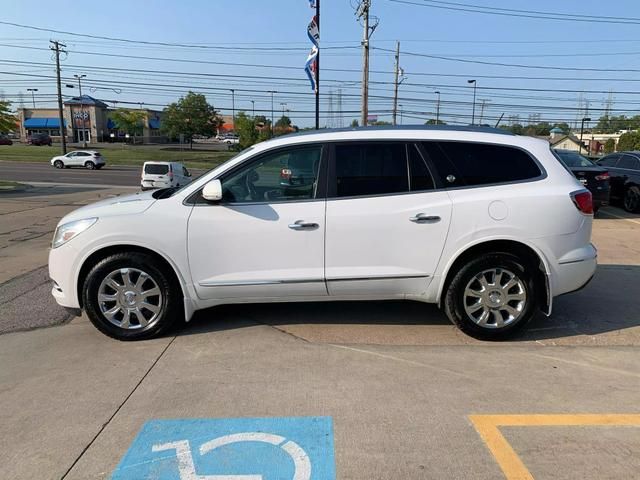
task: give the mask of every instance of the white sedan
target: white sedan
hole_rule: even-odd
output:
[[[74,167],[83,167],[92,170],[101,168],[107,163],[99,151],[86,151],[73,151],[66,154],[67,155],[53,157],[50,162],[52,166],[60,169]]]

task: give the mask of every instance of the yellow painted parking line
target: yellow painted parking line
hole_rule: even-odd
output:
[[[627,221],[640,225],[640,221],[639,221],[635,219],[618,215],[610,212],[606,210],[600,210],[599,214],[600,213],[603,213],[619,219],[627,220]]]
[[[640,426],[640,414],[533,414],[531,415],[469,415],[470,420],[501,468],[507,480],[534,480],[532,475],[500,431],[498,427],[510,426]]]

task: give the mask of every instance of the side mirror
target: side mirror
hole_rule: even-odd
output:
[[[214,179],[205,184],[202,193],[203,198],[208,201],[215,202],[219,202],[222,198],[222,185],[219,179]]]

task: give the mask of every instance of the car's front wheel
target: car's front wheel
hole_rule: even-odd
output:
[[[83,304],[90,321],[104,334],[119,340],[139,340],[151,338],[165,332],[183,319],[181,288],[174,276],[164,265],[149,254],[137,252],[113,254],[97,263],[88,274],[83,289]]]
[[[534,277],[529,267],[517,257],[506,253],[486,253],[472,260],[461,268],[451,282],[445,296],[444,305],[445,311],[450,320],[464,332],[475,338],[486,340],[502,340],[510,337],[523,328],[534,315],[537,309],[537,291]]]
[[[96,168],[95,163],[92,161],[86,161],[84,165],[86,169],[93,170]]]
[[[640,188],[632,186],[626,189],[623,201],[623,205],[625,210],[632,213],[637,213],[640,209]]]
[[[56,160],[54,163],[54,167],[60,169],[64,168],[64,163],[60,160]]]

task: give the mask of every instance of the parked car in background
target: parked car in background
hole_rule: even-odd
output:
[[[621,202],[625,210],[636,213],[640,211],[640,151],[629,151],[609,154],[602,158],[597,163],[608,170],[610,175],[611,193],[611,200]]]
[[[222,143],[230,144],[230,145],[239,143],[239,137],[235,135],[225,135],[222,140]]]
[[[66,155],[53,157],[50,162],[52,166],[58,169],[76,167],[83,167],[90,170],[101,169],[106,163],[105,159],[100,152],[89,150],[85,151],[81,150],[78,150],[67,153]]]
[[[145,162],[143,166],[141,178],[141,187],[143,191],[153,189],[179,187],[183,186],[191,182],[191,174],[182,163],[176,162]]]
[[[0,135],[0,145],[12,145],[13,143],[13,142],[8,136],[4,135]]]
[[[51,146],[52,144],[52,140],[50,136],[46,134],[35,133],[37,134],[32,134],[28,139],[28,144],[39,146],[44,146],[42,145]]]
[[[582,184],[592,193],[594,210],[594,214],[602,207],[608,205],[610,200],[610,176],[608,170],[596,164],[576,151],[559,149],[554,149],[553,152],[555,152],[559,158],[571,171]]]
[[[546,140],[513,135],[501,130],[470,127],[406,127],[330,130],[280,137],[253,146],[185,187],[107,199],[68,214],[58,224],[48,259],[55,300],[78,315],[82,307],[98,330],[120,340],[150,339],[191,318],[196,310],[229,303],[300,301],[407,299],[438,304],[461,330],[474,337],[497,340],[514,335],[540,310],[550,315],[554,297],[583,288],[595,273],[597,252],[590,240],[593,219],[592,196],[553,155]],[[279,172],[291,157],[298,159],[297,169],[315,172],[313,181],[298,185],[282,184]],[[145,176],[171,172],[166,162],[145,163]]]

